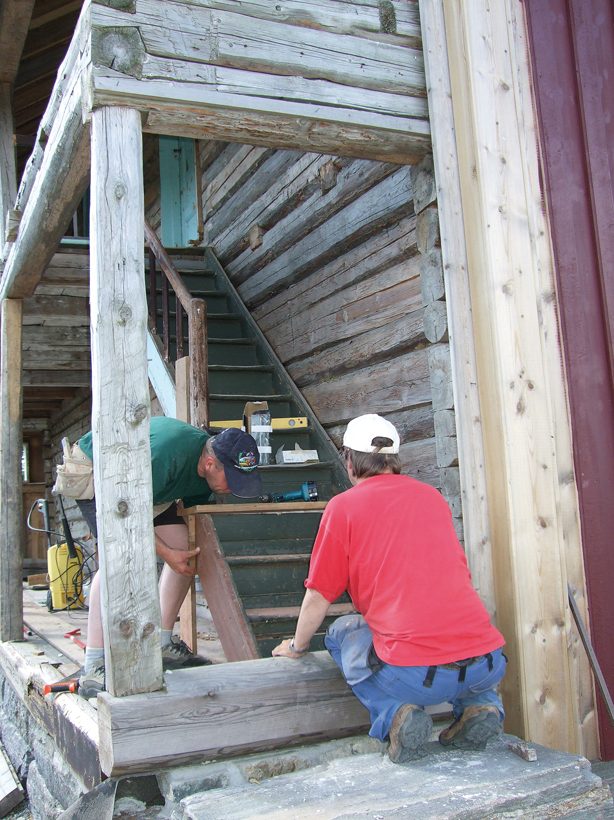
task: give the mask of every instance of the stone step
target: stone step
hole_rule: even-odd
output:
[[[582,818],[589,820],[600,818],[611,803],[610,792],[584,758],[536,746],[537,760],[529,763],[510,751],[509,743],[517,740],[508,734],[489,744],[485,752],[470,752],[445,749],[436,742],[430,744],[428,757],[403,765],[392,764],[385,754],[372,753],[337,759],[308,769],[278,776],[265,781],[198,793],[184,799],[177,817],[186,820],[274,820],[278,818],[336,820],[351,818],[418,818],[422,820],[469,820],[500,817],[539,820],[554,817]]]

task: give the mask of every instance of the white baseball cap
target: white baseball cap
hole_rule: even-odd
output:
[[[376,414],[367,414],[357,417],[349,422],[343,438],[343,446],[359,452],[372,453],[376,450],[383,454],[399,454],[400,440],[399,435],[393,424],[384,418]],[[377,437],[384,437],[392,440],[392,445],[378,449],[372,442]]]

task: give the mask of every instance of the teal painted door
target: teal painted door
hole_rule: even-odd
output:
[[[196,175],[195,150],[195,142],[191,139],[166,136],[160,136],[159,142],[160,185],[161,195],[161,243],[168,248],[188,247],[191,241],[198,241],[198,210],[197,205],[198,189]]]

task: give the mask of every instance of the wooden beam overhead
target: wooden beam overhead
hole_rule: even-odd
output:
[[[0,61],[0,83],[7,83],[12,84],[17,73],[33,10],[36,0],[0,0],[0,53],[2,57]]]

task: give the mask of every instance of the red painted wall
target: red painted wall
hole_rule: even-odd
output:
[[[572,421],[575,468],[579,494],[582,534],[592,640],[610,690],[614,692],[614,304],[614,7],[611,0],[525,0],[543,161],[543,173],[554,248],[562,334]],[[597,697],[602,759],[614,759],[614,730],[600,696]]]

